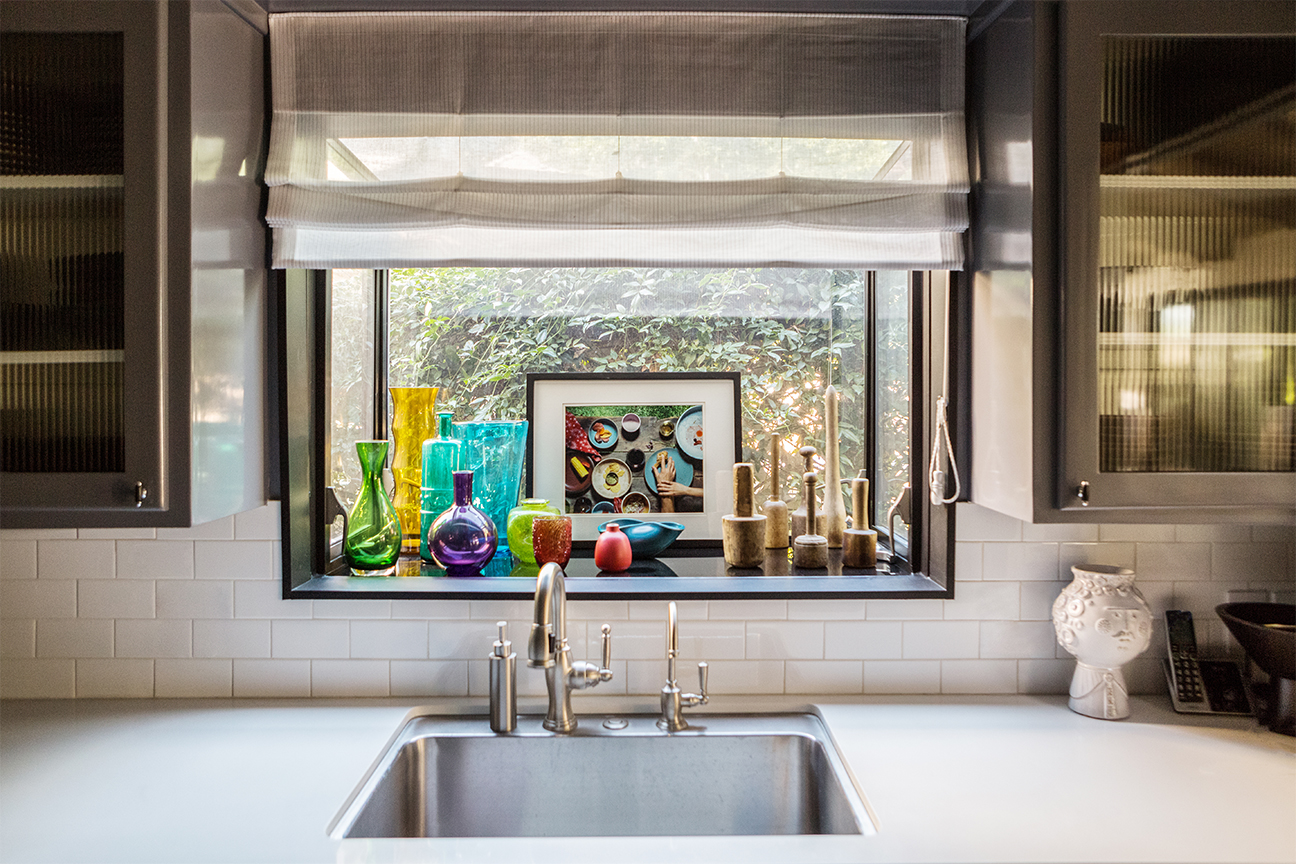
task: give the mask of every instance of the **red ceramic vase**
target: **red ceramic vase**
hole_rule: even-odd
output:
[[[629,539],[617,524],[610,524],[600,535],[596,543],[594,551],[594,562],[599,569],[606,572],[620,572],[628,569],[632,561],[632,552]]]

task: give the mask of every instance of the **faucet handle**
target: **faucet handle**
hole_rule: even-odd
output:
[[[601,662],[600,677],[604,680],[610,680],[612,676],[610,669],[611,659],[611,625],[604,623],[601,628],[602,639],[601,648]]]
[[[698,671],[700,690],[699,694],[702,703],[705,704],[708,698],[707,690],[709,665],[704,661],[698,663]]]

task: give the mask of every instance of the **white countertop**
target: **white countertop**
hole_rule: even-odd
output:
[[[0,715],[0,862],[238,862],[484,861],[535,862],[688,861],[904,861],[908,862],[1057,861],[1296,862],[1296,739],[1267,732],[1248,719],[1180,718],[1162,697],[1134,699],[1132,718],[1117,723],[1095,720],[1070,713],[1063,697],[864,697],[817,704],[877,817],[877,835],[852,837],[329,840],[324,829],[416,702],[404,700],[171,700],[6,702]],[[652,710],[646,701],[577,696],[577,715]],[[711,704],[716,711],[785,710],[805,705],[794,700],[719,698]],[[482,713],[482,700],[429,700],[436,713]],[[523,699],[523,712],[538,706]]]

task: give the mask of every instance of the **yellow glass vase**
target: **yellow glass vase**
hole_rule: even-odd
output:
[[[420,540],[421,476],[422,443],[427,439],[435,437],[435,406],[439,387],[390,387],[393,404],[391,429],[393,449],[391,467],[394,482],[392,500],[401,525],[402,537],[402,551],[417,554]]]

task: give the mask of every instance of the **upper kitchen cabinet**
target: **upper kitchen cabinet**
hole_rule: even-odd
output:
[[[977,197],[973,245],[973,500],[1026,521],[1290,521],[1296,511],[1296,2],[1073,2],[1053,5],[1016,3],[983,30],[971,52]],[[994,63],[1004,51],[1024,52],[1004,70]]]
[[[265,501],[265,264],[258,181],[263,165],[263,37],[253,4],[245,8],[211,0],[207,2],[0,3],[4,109],[0,118],[0,305],[0,421],[3,425],[0,518],[4,527],[186,526],[249,509]]]

